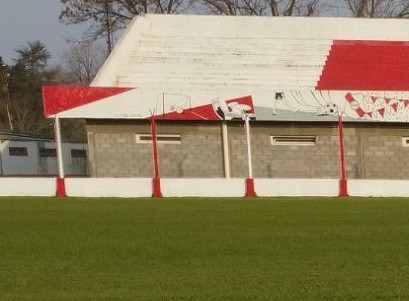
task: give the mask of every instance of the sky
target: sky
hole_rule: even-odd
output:
[[[67,26],[59,22],[59,15],[62,7],[59,0],[0,0],[0,54],[9,65],[16,57],[15,50],[27,44],[27,42],[39,40],[44,43],[51,54],[50,64],[61,64],[64,53],[67,49],[67,39],[76,40],[81,39],[82,32],[87,28],[76,25]]]
[[[28,44],[26,42],[39,40],[44,43],[51,54],[50,64],[54,65],[63,64],[63,57],[68,47],[67,40],[81,40],[82,34],[87,29],[86,25],[64,25],[59,20],[60,13],[63,7],[59,0],[0,0],[0,56],[2,56],[7,64],[11,64],[16,57],[15,50]],[[333,0],[326,0],[326,2],[333,3]]]

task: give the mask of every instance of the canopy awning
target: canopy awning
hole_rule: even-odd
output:
[[[361,121],[409,122],[409,92],[377,91],[327,91],[307,90],[267,91],[254,91],[246,94],[242,92],[218,94],[210,92],[190,91],[190,96],[176,90],[165,92],[150,89],[107,87],[108,88],[93,87],[47,86],[43,88],[44,111],[46,117],[73,118],[100,119],[146,119],[154,116],[158,119],[171,120],[198,121],[241,120],[245,114],[250,114],[253,120],[266,121],[334,121],[343,116],[344,120]]]
[[[171,93],[165,92],[161,93],[147,89],[110,87],[106,88],[96,87],[44,86],[43,93],[44,112],[46,117],[53,117],[57,115],[61,118],[115,119],[141,119],[150,118],[154,115],[157,119],[176,120],[202,120],[209,121],[242,119],[243,114],[250,114],[255,118],[255,113],[252,98],[251,96],[231,97],[229,99],[223,98],[192,97],[178,93]]]

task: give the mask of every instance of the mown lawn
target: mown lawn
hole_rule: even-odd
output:
[[[64,200],[33,198],[1,198],[0,203],[0,300],[197,300],[409,300],[409,199],[283,199],[167,199],[163,200],[95,199],[70,199]]]

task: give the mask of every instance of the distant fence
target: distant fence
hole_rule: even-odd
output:
[[[131,198],[146,197],[151,197],[153,192],[152,185],[152,179],[148,178],[65,178],[66,192],[68,197],[127,197]],[[246,193],[245,179],[161,179],[162,195],[166,197],[244,197]],[[276,196],[311,196],[334,197],[339,196],[339,180],[333,179],[255,179],[255,188],[257,195],[261,197]],[[1,177],[0,182],[0,196],[55,196],[57,187],[55,178],[46,177],[42,178],[12,177]],[[349,196],[376,197],[409,197],[409,180],[348,180]]]

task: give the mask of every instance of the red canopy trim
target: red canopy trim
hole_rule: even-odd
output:
[[[108,87],[94,87],[72,86],[43,86],[43,96],[44,114],[46,117],[78,107],[116,95],[132,90],[134,88]]]
[[[191,121],[198,120],[214,121],[227,120],[241,120],[244,116],[244,114],[249,114],[253,118],[255,118],[255,112],[252,97],[249,96],[242,97],[228,100],[214,99],[210,104],[198,106],[190,108],[175,108],[174,111],[163,114],[159,114],[155,116],[155,119],[162,120],[187,120]]]

